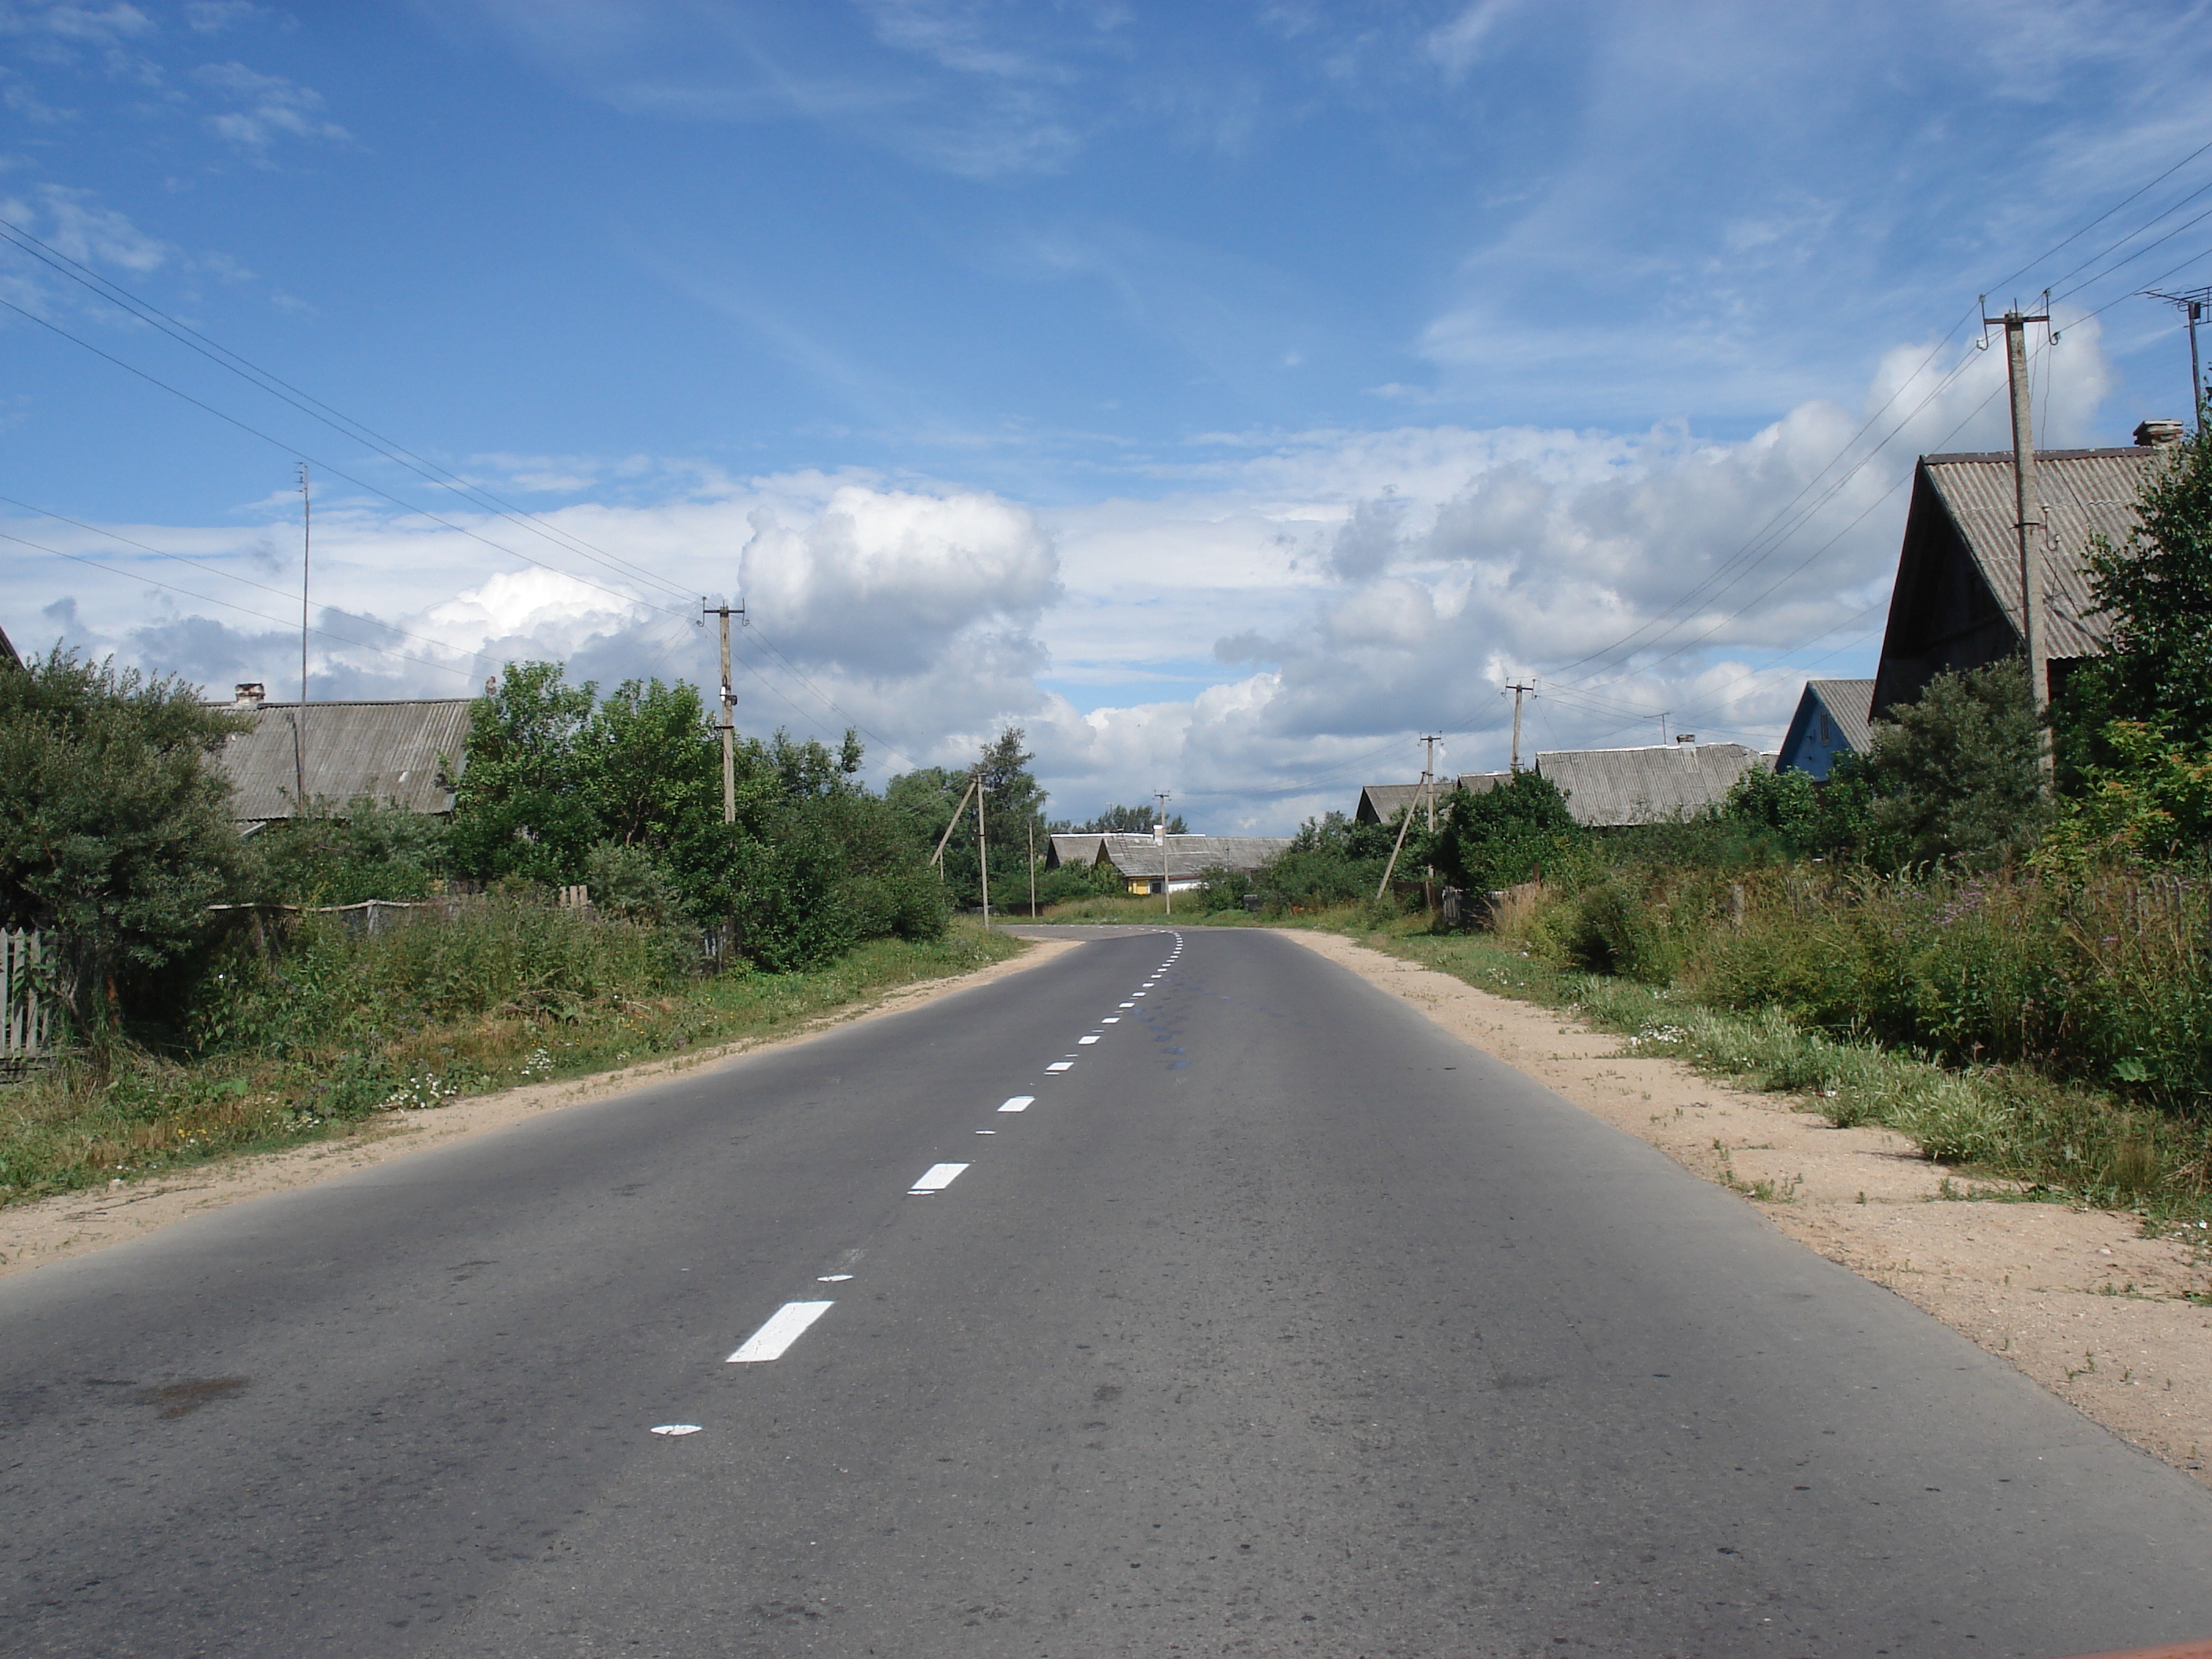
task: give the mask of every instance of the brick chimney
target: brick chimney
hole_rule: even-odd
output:
[[[238,683],[234,688],[234,708],[240,709],[257,708],[262,705],[266,696],[264,684],[255,682],[252,683]]]
[[[2132,434],[2136,447],[2161,448],[2182,443],[2186,434],[2184,424],[2180,421],[2160,419],[2147,419],[2138,424]]]

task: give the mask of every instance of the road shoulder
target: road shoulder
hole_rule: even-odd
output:
[[[578,1105],[602,1101],[749,1055],[810,1042],[836,1029],[879,1018],[1038,966],[1081,945],[1080,939],[1031,939],[1018,955],[963,974],[908,983],[845,1006],[775,1036],[744,1038],[611,1071],[463,1098],[431,1109],[379,1115],[338,1138],[272,1152],[240,1154],[180,1172],[174,1177],[69,1194],[0,1210],[0,1277],[134,1239],[208,1210],[309,1186]]]
[[[1574,1105],[1650,1144],[1695,1174],[1739,1193],[1788,1237],[1900,1296],[2000,1357],[2130,1443],[2212,1486],[2206,1453],[2212,1453],[2212,1284],[2205,1250],[2142,1236],[2130,1217],[2039,1202],[1952,1201],[1963,1183],[1919,1156],[1905,1138],[1875,1127],[1838,1130],[1787,1097],[1752,1093],[1704,1077],[1677,1060],[1635,1054],[1620,1036],[1581,1026],[1557,1011],[1497,995],[1335,934],[1285,928],[1288,937],[1410,1005],[1443,1029],[1541,1083]]]

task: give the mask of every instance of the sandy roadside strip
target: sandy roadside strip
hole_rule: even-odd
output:
[[[1583,1109],[1658,1148],[1694,1173],[1742,1193],[1759,1182],[1790,1194],[1784,1202],[1746,1199],[1786,1235],[1898,1294],[2002,1358],[2131,1443],[2212,1486],[2212,1308],[2184,1298],[2212,1293],[2212,1246],[2142,1238],[2132,1218],[2044,1203],[1945,1201],[1946,1171],[1921,1159],[1904,1138],[1880,1128],[1836,1129],[1788,1097],[1751,1093],[1705,1079],[1678,1060],[1635,1055],[1619,1036],[1579,1026],[1556,1011],[1483,992],[1461,981],[1331,934],[1284,929],[1286,935],[1410,1004],[1444,1029],[1538,1080]]]
[[[807,1042],[834,1028],[869,1021],[1036,966],[1081,944],[1076,940],[1032,941],[1018,956],[966,974],[917,981],[819,1017],[780,1036],[733,1041],[582,1078],[524,1086],[463,1099],[432,1110],[374,1116],[343,1137],[276,1152],[241,1156],[179,1172],[176,1176],[71,1194],[0,1210],[0,1276],[130,1240],[208,1209],[311,1185],[573,1106],[604,1099],[749,1054]]]

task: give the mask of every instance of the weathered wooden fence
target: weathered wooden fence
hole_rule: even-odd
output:
[[[39,970],[45,958],[43,937],[35,931],[0,929],[0,1062],[14,1063],[41,1058],[48,1053],[52,1009],[40,994]]]

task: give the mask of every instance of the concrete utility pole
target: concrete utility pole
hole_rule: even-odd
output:
[[[2015,307],[1996,319],[1983,315],[1984,328],[1999,324],[2005,329],[2015,469],[2016,520],[2022,594],[2022,626],[2033,712],[2037,723],[2037,751],[2040,794],[2047,802],[2052,794],[2054,764],[2047,734],[2049,690],[2046,656],[2045,572],[2047,525],[2036,478],[2026,337],[2028,324],[2050,322],[2049,314],[2026,315]]]
[[[1155,834],[1160,848],[1164,915],[1172,916],[1171,878],[1168,846],[1166,805],[1170,797],[1167,792],[1155,792],[1158,807],[1158,815]]]
[[[979,858],[979,868],[982,907],[983,926],[988,930],[990,926],[990,911],[988,885],[987,834],[985,822],[985,791],[982,786],[982,775],[979,768],[976,780],[975,798]]]
[[[1534,685],[1515,683],[1507,687],[1514,695],[1513,721],[1510,768],[1511,772],[1516,774],[1520,769],[1522,699],[1524,694],[1533,692]]]
[[[2190,418],[2192,425],[2199,425],[2204,394],[2197,337],[2197,325],[2203,316],[2207,302],[2212,302],[2212,287],[2178,292],[2145,291],[2146,296],[2164,301],[2183,309],[2186,318],[2191,362],[2191,397],[2190,402]]]
[[[301,648],[301,696],[295,721],[295,811],[303,817],[307,813],[308,802],[306,781],[307,708],[308,699],[309,592],[312,532],[311,476],[308,464],[303,461],[298,466],[299,490],[303,498],[302,581],[302,612]]]
[[[1028,846],[1029,887],[1029,916],[1033,922],[1036,918],[1036,860],[1034,844],[1034,817],[1025,821],[1025,831]]]
[[[733,608],[726,604],[710,607],[702,598],[702,616],[714,615],[720,618],[721,716],[720,725],[722,760],[724,823],[735,823],[734,769],[734,709],[737,702],[733,684],[730,624],[732,615],[743,618],[744,612],[742,605]]]
[[[1661,711],[1657,716],[1661,727],[1662,744],[1668,743],[1670,733],[1671,711]]]

